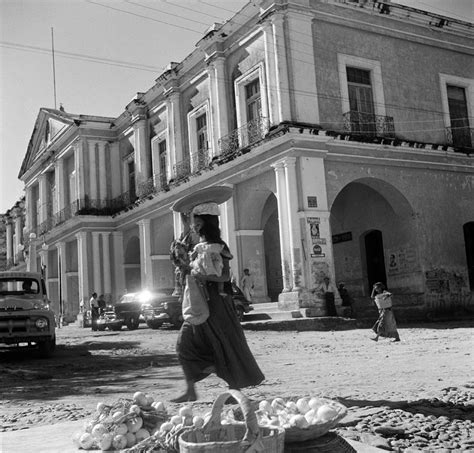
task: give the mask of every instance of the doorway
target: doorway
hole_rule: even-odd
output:
[[[463,227],[466,256],[468,271],[469,287],[471,291],[474,291],[474,222],[467,222]]]
[[[384,252],[382,233],[380,230],[373,230],[365,235],[364,241],[365,243],[365,247],[367,271],[367,278],[369,293],[376,282],[381,282],[387,287],[387,280],[386,276]]]

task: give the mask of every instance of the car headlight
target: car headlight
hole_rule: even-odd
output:
[[[36,327],[40,329],[43,329],[47,327],[48,325],[48,320],[45,318],[38,318],[35,323]]]
[[[163,305],[162,305],[165,310],[168,310],[169,306],[167,302],[164,302]]]

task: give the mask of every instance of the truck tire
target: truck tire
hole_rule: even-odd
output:
[[[38,343],[39,351],[41,357],[43,358],[47,358],[52,356],[54,352],[56,345],[56,340],[55,336],[54,336]]]
[[[159,329],[163,324],[163,322],[159,321],[147,321],[147,326],[152,329]]]
[[[132,316],[128,318],[126,322],[126,327],[127,325],[128,330],[136,330],[139,326],[139,317],[137,316]]]

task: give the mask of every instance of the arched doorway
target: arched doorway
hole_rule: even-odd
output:
[[[464,237],[466,256],[468,271],[469,287],[471,291],[474,291],[474,222],[469,222],[463,225]]]
[[[141,286],[141,279],[140,256],[140,242],[138,237],[134,236],[129,239],[126,247],[125,254],[124,258],[125,262],[124,268],[125,272],[125,286],[126,292],[135,292],[140,290]]]
[[[365,256],[367,275],[368,288],[371,289],[376,282],[382,282],[386,287],[387,283],[387,279],[385,267],[385,259],[382,232],[378,230],[374,230],[364,235]]]
[[[283,290],[282,266],[281,262],[280,241],[277,201],[275,195],[271,194],[265,203],[262,215],[265,257],[267,288],[268,297],[273,301],[278,301],[278,296]]]
[[[330,217],[336,282],[344,281],[347,289],[355,296],[365,296],[370,295],[373,283],[380,280],[393,290],[401,288],[406,292],[422,287],[423,279],[417,250],[419,242],[418,237],[419,231],[411,204],[402,192],[392,184],[377,178],[362,178],[349,183],[338,192],[331,205]]]

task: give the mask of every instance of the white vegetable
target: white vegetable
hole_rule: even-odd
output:
[[[116,450],[121,450],[127,447],[127,438],[123,435],[119,435],[121,434],[114,436],[112,443],[113,448]]]
[[[182,421],[182,416],[178,415],[175,415],[171,417],[170,422],[176,425],[180,424]]]
[[[124,415],[123,412],[119,411],[117,411],[112,415],[112,419],[114,422],[118,422],[123,416]]]
[[[199,416],[194,416],[192,420],[192,424],[197,428],[201,428],[204,424],[204,420],[203,417]]]
[[[299,428],[306,428],[310,425],[309,424],[305,417],[301,414],[297,414],[292,416],[289,421],[290,425]]]
[[[324,405],[320,407],[319,407],[317,411],[317,418],[325,422],[330,420],[336,417],[338,413],[334,408],[328,405]]]
[[[146,406],[151,406],[154,401],[154,400],[153,396],[152,396],[148,394],[145,395],[145,396],[147,400]]]
[[[143,424],[143,419],[140,417],[136,417],[127,421],[126,424],[129,432],[134,433],[135,433],[140,429],[142,428]]]
[[[170,429],[173,429],[175,425],[173,423],[169,422],[166,422],[162,424],[160,428],[160,431],[164,432],[168,432],[172,430]]]
[[[129,413],[133,413],[140,414],[141,410],[139,406],[136,404],[135,404],[131,406],[129,410]]]
[[[101,439],[104,434],[108,433],[108,431],[106,427],[102,424],[99,423],[94,426],[91,432],[91,436],[92,435],[94,439]]]
[[[126,447],[128,448],[134,446],[137,442],[136,443],[136,438],[135,434],[128,432],[125,436],[127,440],[127,444]]]
[[[160,402],[155,402],[155,406],[154,406],[157,411],[166,411],[165,406],[163,402],[159,401]]]
[[[283,410],[286,408],[285,401],[281,398],[276,398],[272,401],[271,405],[274,411],[278,411]]]
[[[133,395],[133,399],[134,403],[141,407],[149,405],[148,404],[148,399],[146,395],[142,392],[137,392]]]
[[[319,399],[315,397],[312,397],[308,402],[310,409],[316,410],[321,406],[323,405],[323,402]]]
[[[91,434],[87,433],[83,433],[85,434],[82,434],[79,440],[79,444],[81,449],[87,450],[91,449],[94,443],[94,439]]]
[[[287,412],[294,414],[298,414],[299,412],[299,410],[295,402],[289,401],[288,401],[285,406],[286,406]]]
[[[269,413],[273,413],[273,409],[271,404],[270,402],[266,400],[263,400],[259,402],[259,410],[265,411]]]
[[[142,428],[135,433],[137,443],[138,443],[147,438],[150,437],[150,432],[147,430],[143,428]]]
[[[191,416],[193,415],[192,407],[190,406],[182,406],[179,410],[178,414],[182,417]]]
[[[102,413],[105,408],[106,408],[106,404],[103,402],[99,402],[97,405],[97,411],[98,413]]]
[[[308,402],[309,401],[308,398],[301,398],[297,400],[296,405],[298,409],[301,414],[306,414],[310,409]]]
[[[103,451],[106,451],[110,449],[112,445],[113,440],[113,436],[111,434],[107,433],[101,438],[98,444],[99,448]]]
[[[114,428],[114,434],[116,435],[120,434],[125,435],[128,431],[128,427],[125,423],[121,423]]]

